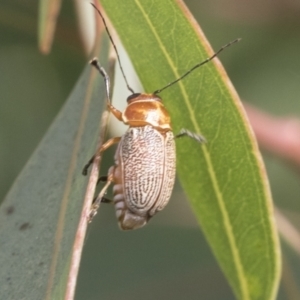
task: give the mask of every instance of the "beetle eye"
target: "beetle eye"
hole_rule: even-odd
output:
[[[127,98],[127,102],[129,102],[133,99],[141,95],[141,93],[135,93],[131,95]]]

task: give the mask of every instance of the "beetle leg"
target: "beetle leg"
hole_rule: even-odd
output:
[[[121,139],[121,137],[115,137],[110,139],[100,147],[99,148],[97,151],[84,167],[82,173],[84,176],[88,174],[87,173],[88,169],[93,162],[96,156],[100,155],[111,146],[114,144],[118,143]]]
[[[108,110],[120,121],[123,122],[122,116],[122,112],[115,108],[111,103],[107,103]]]
[[[173,137],[175,138],[179,138],[185,136],[187,136],[195,140],[200,143],[206,143],[206,140],[203,135],[197,134],[186,129],[182,128],[178,134]]]
[[[114,201],[110,199],[109,199],[105,197],[104,196],[101,200],[101,203],[111,203]]]
[[[102,189],[99,194],[94,200],[90,211],[88,217],[88,222],[90,223],[95,215],[97,214],[97,210],[99,209],[100,204],[102,201],[103,198],[104,200],[103,202],[107,202],[105,200],[109,200],[105,198],[104,197],[104,196],[109,186],[113,181],[112,176],[109,176],[107,181],[105,185]]]
[[[97,185],[101,182],[107,182],[108,178],[108,176],[100,176],[97,181]]]
[[[110,78],[106,71],[105,70],[100,64],[97,58],[93,58],[90,62],[91,65],[95,67],[104,79],[105,84],[106,88],[107,99],[108,101],[107,103],[108,109],[119,121],[123,121],[122,118],[122,113],[111,104],[110,93]]]
[[[100,64],[97,58],[95,56],[90,62],[90,64],[96,68],[103,78],[105,83],[107,98],[109,103],[111,103],[110,94],[110,78],[106,71],[105,70]]]
[[[105,197],[102,197],[101,202],[102,203],[111,203],[114,201]],[[99,197],[95,197],[93,200],[93,204],[97,201],[95,200]]]

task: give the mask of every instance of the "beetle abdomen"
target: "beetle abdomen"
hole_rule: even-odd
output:
[[[116,164],[115,177],[122,178],[122,183],[114,187],[114,201],[121,228],[125,218],[133,224],[136,217],[142,224],[132,227],[137,228],[143,226],[147,221],[151,217],[158,211],[162,210],[168,202],[171,195],[175,179],[175,145],[173,133],[170,131],[163,133],[148,125],[141,127],[130,127],[122,138],[116,156]],[[123,174],[116,174],[117,173],[121,172]]]

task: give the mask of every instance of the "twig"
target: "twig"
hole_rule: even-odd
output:
[[[65,296],[65,300],[74,300],[76,286],[81,258],[85,238],[88,224],[91,207],[94,196],[97,183],[99,176],[99,166],[101,162],[101,156],[96,156],[92,164],[91,171],[84,200],[83,207],[78,226],[75,237],[69,271],[66,291]],[[107,128],[109,114],[106,110],[103,114],[101,119],[99,144],[97,148],[99,148],[99,145],[103,144]],[[115,58],[110,55],[109,60],[109,73],[111,78],[114,79],[114,74]],[[99,53],[99,49],[100,42],[100,38],[103,28],[99,31],[97,36],[98,42],[95,43],[96,47],[93,54]],[[77,175],[81,177],[81,174]]]

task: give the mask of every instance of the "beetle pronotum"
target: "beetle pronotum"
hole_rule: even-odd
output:
[[[120,228],[124,230],[136,229],[145,225],[151,217],[166,206],[170,198],[174,186],[176,169],[175,139],[186,135],[201,143],[206,141],[202,136],[183,129],[174,137],[171,126],[171,120],[168,112],[162,103],[162,99],[157,94],[174,84],[202,65],[210,61],[226,48],[240,39],[235,40],[227,44],[209,58],[196,65],[179,78],[160,89],[150,94],[142,93],[135,93],[128,83],[121,64],[118,52],[108,29],[104,18],[98,8],[92,4],[101,17],[108,35],[116,52],[122,74],[129,90],[132,94],[127,99],[128,106],[123,113],[118,110],[111,104],[110,93],[110,81],[109,77],[104,69],[95,58],[90,62],[104,78],[106,89],[108,110],[120,121],[130,126],[122,137],[113,137],[99,147],[96,153],[82,171],[85,176],[96,155],[101,155],[108,148],[114,144],[119,143],[115,156],[115,165],[109,169],[108,176],[100,177],[98,181],[106,181],[106,183],[93,203],[89,216],[89,222],[97,212],[101,202],[113,202],[114,204]],[[110,183],[114,183],[113,192],[113,201],[104,197]]]

